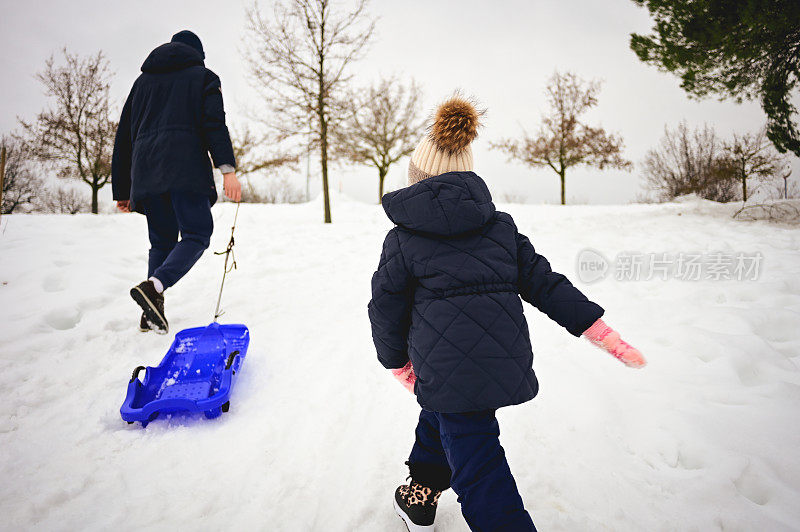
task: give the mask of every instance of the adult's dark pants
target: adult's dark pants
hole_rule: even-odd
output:
[[[494,411],[451,414],[433,412],[422,410],[416,430],[416,440],[409,458],[409,465],[413,480],[441,490],[450,485],[456,493],[464,516],[472,531],[498,531],[519,532],[536,530],[531,518],[525,509],[499,440],[499,427]]]
[[[149,253],[148,270],[148,277],[155,277],[162,283],[165,289],[172,286],[188,272],[208,247],[213,229],[210,200],[208,196],[192,192],[182,191],[172,191],[161,195],[148,197],[141,201],[143,211],[147,219],[149,238],[151,246]]]

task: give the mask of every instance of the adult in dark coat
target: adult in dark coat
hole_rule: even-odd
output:
[[[204,66],[205,55],[200,39],[192,32],[185,30],[174,35],[171,41],[154,49],[144,62],[123,108],[115,141],[112,168],[113,196],[122,212],[138,211],[146,215],[151,246],[148,264],[148,279],[131,289],[131,295],[142,308],[141,329],[167,333],[168,325],[164,312],[163,291],[173,285],[189,271],[208,246],[213,227],[210,209],[217,199],[211,163],[222,171],[225,194],[234,201],[241,201],[241,189],[235,173],[235,160],[225,117],[219,76]]]
[[[394,506],[410,530],[432,530],[440,492],[451,487],[457,492],[466,521],[472,530],[535,531],[500,444],[495,409],[531,400],[539,389],[533,370],[531,342],[521,300],[535,306],[575,336],[583,335],[631,367],[644,366],[643,357],[602,322],[603,309],[580,292],[566,277],[552,270],[546,258],[536,252],[529,239],[519,232],[511,216],[496,210],[485,182],[472,171],[473,159],[470,144],[477,134],[479,114],[470,102],[456,96],[439,107],[431,129],[413,152],[409,168],[409,187],[384,195],[382,205],[395,226],[386,237],[377,270],[372,279],[372,297],[368,308],[378,360],[415,394],[422,408],[409,461],[411,483],[396,488]]]

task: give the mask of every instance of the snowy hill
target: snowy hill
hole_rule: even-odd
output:
[[[366,313],[370,281],[389,222],[379,208],[336,197],[333,226],[320,224],[320,205],[242,205],[236,237],[237,270],[228,278],[222,321],[246,323],[253,340],[228,413],[213,421],[186,416],[127,426],[118,414],[132,368],[159,363],[172,338],[137,332],[139,314],[126,291],[144,276],[147,244],[144,218],[136,215],[4,216],[0,248],[0,497],[1,530],[108,530],[112,529],[404,531],[390,504],[393,490],[404,479],[418,408],[414,400],[376,361]],[[500,410],[501,438],[528,510],[541,531],[610,530],[792,530],[800,524],[800,433],[797,423],[800,399],[800,230],[757,222],[736,222],[698,202],[614,207],[504,206],[542,254],[606,309],[606,320],[650,360],[643,371],[630,370],[584,341],[572,337],[534,309],[527,307],[541,392],[532,403]],[[588,247],[611,259],[621,253],[762,253],[758,280],[604,280],[587,286],[576,279],[576,256]],[[223,259],[208,252],[186,279],[167,294],[166,308],[173,332],[211,321]],[[438,531],[467,531],[452,491],[441,498]],[[225,249],[234,206],[214,207],[216,230],[210,251]]]

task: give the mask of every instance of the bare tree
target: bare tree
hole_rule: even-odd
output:
[[[353,92],[349,98],[350,111],[342,126],[338,130],[336,135],[338,148],[344,152],[344,156],[355,162],[375,167],[378,171],[378,203],[383,195],[385,179],[391,166],[413,151],[424,127],[424,121],[420,119],[422,93],[420,87],[412,80],[407,86],[395,77],[380,80],[377,84]]]
[[[779,167],[782,160],[781,156],[774,149],[766,134],[767,130],[763,129],[754,134],[734,134],[732,141],[724,143],[723,149],[726,157],[730,160],[741,183],[742,200],[746,202],[748,198],[748,191],[747,187],[748,179],[756,178],[763,182],[771,179],[777,176]]]
[[[709,178],[701,189],[697,191],[700,196],[713,201],[722,202],[729,202],[739,199],[739,184],[736,169],[729,159],[724,156],[718,160],[716,165],[712,166]]]
[[[46,95],[51,99],[52,105],[41,112],[33,122],[20,121],[27,137],[27,141],[34,156],[52,165],[60,178],[80,179],[92,188],[92,213],[98,213],[98,191],[110,182],[112,153],[116,124],[111,118],[109,95],[111,74],[108,63],[102,52],[83,58],[63,49],[64,64],[57,64],[53,56],[46,61],[44,70],[37,74],[37,78],[44,86]]]
[[[252,83],[261,95],[266,106],[262,122],[268,126],[276,142],[297,141],[307,149],[319,149],[324,199],[324,222],[331,223],[331,217],[328,178],[330,131],[335,128],[345,114],[344,96],[347,83],[350,79],[349,68],[353,62],[361,58],[374,31],[375,21],[366,14],[367,0],[358,0],[351,11],[335,8],[332,0],[279,0],[274,3],[272,16],[264,17],[255,3],[247,11],[246,59]]]
[[[76,214],[87,211],[88,204],[84,195],[72,187],[59,186],[54,189],[46,190],[38,199],[38,209],[48,213],[61,214]]]
[[[283,203],[300,203],[305,200],[305,195],[303,191],[292,183],[286,176],[271,176],[259,187],[252,186],[243,190],[242,201],[250,203],[264,203],[268,204]]]
[[[298,156],[285,153],[264,153],[262,147],[267,145],[267,140],[257,135],[247,126],[236,128],[232,133],[234,153],[237,165],[236,169],[237,175],[242,176],[265,171],[270,171],[286,165],[292,165],[298,161]]]
[[[22,207],[32,205],[37,196],[42,193],[42,181],[34,173],[30,159],[30,154],[26,152],[24,143],[18,138],[11,136],[4,136],[0,139],[0,143],[6,152],[6,162],[2,190],[2,214],[10,214]]]
[[[518,160],[532,167],[549,167],[559,176],[561,187],[561,205],[565,204],[565,186],[566,170],[571,167],[581,165],[603,169],[607,168],[630,169],[633,164],[622,157],[623,143],[621,136],[607,133],[603,128],[588,126],[580,121],[580,116],[598,103],[597,98],[601,85],[598,81],[586,81],[569,72],[562,74],[556,71],[550,79],[546,89],[547,100],[550,106],[549,112],[542,117],[542,122],[536,135],[530,136],[524,132],[520,140],[507,139],[491,144],[492,148],[505,152],[510,160]]]
[[[259,200],[259,194],[254,186],[253,180],[257,175],[268,176],[278,169],[285,167],[293,167],[298,159],[297,155],[293,155],[286,153],[273,151],[269,153],[264,152],[263,146],[270,145],[268,141],[257,135],[247,125],[232,131],[233,149],[237,165],[237,175],[243,179],[244,191],[242,198],[242,202],[250,202],[265,203]]]
[[[648,187],[663,201],[687,194],[694,193],[704,198],[716,201],[730,201],[737,198],[738,175],[732,161],[724,155],[721,142],[713,128],[707,125],[691,131],[684,120],[673,130],[665,127],[664,134],[658,147],[647,152],[644,161],[644,174]]]

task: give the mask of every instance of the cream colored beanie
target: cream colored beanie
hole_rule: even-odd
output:
[[[430,130],[419,143],[412,155],[408,171],[408,184],[412,185],[430,177],[453,171],[473,171],[473,156],[470,144],[477,136],[477,131],[480,125],[479,119],[483,112],[477,110],[472,102],[457,94],[439,106],[435,114]]]

